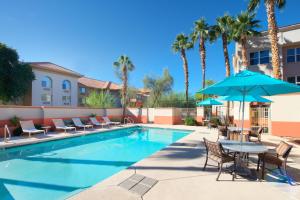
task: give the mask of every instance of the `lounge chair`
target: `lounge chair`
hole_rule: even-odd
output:
[[[61,119],[52,119],[53,122],[56,130],[64,130],[65,134],[67,131],[68,130],[72,130],[76,131],[76,127],[70,126],[66,126],[63,120]]]
[[[91,117],[89,118],[91,122],[94,126],[102,126],[102,128],[105,126],[109,126],[109,124],[105,122],[106,123],[99,122],[95,117]]]
[[[262,161],[262,177],[264,177],[265,166],[266,162],[268,164],[275,165],[283,175],[287,175],[287,168],[286,170],[287,164],[287,159],[293,146],[283,141],[281,141],[273,151],[265,153],[266,154],[259,154],[258,156],[257,171],[259,171],[259,169],[261,161]],[[283,168],[284,171],[283,172],[281,168]]]
[[[74,122],[75,127],[82,128],[84,129],[84,132],[86,128],[93,128],[93,125],[84,125],[79,118],[72,118],[73,124]]]
[[[222,172],[222,168],[224,163],[233,162],[234,164],[234,171],[235,171],[236,164],[235,159],[235,155],[227,154],[223,149],[221,143],[217,142],[213,142],[209,141],[205,138],[203,138],[206,149],[206,159],[203,170],[205,170],[207,165],[208,159],[212,160],[218,163],[219,171],[218,175],[216,179],[218,182],[221,172]],[[235,175],[236,174],[232,173],[232,180],[234,180],[235,176]]]
[[[30,138],[31,136],[31,134],[34,133],[44,133],[44,135],[46,134],[45,130],[39,130],[35,128],[33,121],[29,120],[31,121],[20,121],[20,123],[23,133],[28,133]]]
[[[106,124],[107,123],[109,125],[119,125],[122,123],[118,122],[114,122],[110,121],[110,120],[107,116],[103,116],[105,117],[102,117]]]

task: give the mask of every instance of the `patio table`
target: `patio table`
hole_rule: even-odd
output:
[[[234,152],[240,155],[243,154],[261,154],[262,152],[263,156],[268,150],[269,149],[265,146],[259,143],[249,142],[244,142],[228,140],[219,140],[219,141],[222,145],[222,147],[226,150],[230,150],[228,151]],[[247,171],[245,166],[241,166],[244,164],[242,162],[238,162],[239,165],[238,166],[239,170],[236,172],[239,173],[238,171]],[[261,179],[264,179],[264,163],[263,165]],[[248,171],[248,176],[249,174],[249,169]]]
[[[242,130],[241,127],[228,127],[228,130],[232,132],[235,131],[236,132],[240,132]],[[243,128],[243,131],[249,131],[252,129],[248,128]]]

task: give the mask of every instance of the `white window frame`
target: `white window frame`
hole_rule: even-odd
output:
[[[271,51],[269,49],[265,49],[265,50],[254,51],[249,53],[249,58],[250,64],[251,66],[258,65],[266,65],[270,64],[271,61],[270,61],[272,57],[271,55]],[[261,52],[264,52],[262,51],[267,51],[270,53],[268,54],[269,62],[267,63],[261,63],[261,59],[264,58],[268,58],[266,57],[261,57]],[[255,60],[257,59],[258,61],[257,64],[251,64],[251,60],[254,60],[254,59],[251,59],[251,54],[257,53],[258,54],[257,58],[256,57]]]
[[[297,78],[298,76],[300,80],[300,75],[296,76],[298,75],[294,76],[289,76],[287,77],[287,81],[288,83],[288,78],[295,78],[295,80],[294,84],[299,85],[300,87],[300,81],[297,80]],[[291,83],[290,81],[289,83]]]
[[[295,47],[297,48],[288,48],[286,51],[286,63],[295,63],[300,62],[300,58],[298,61],[297,59],[297,55],[298,56],[300,57],[300,47]],[[294,54],[292,55],[288,55],[288,52],[289,50],[293,50],[294,52]],[[289,56],[290,57],[294,57],[294,60],[292,61],[288,61]],[[297,49],[299,52],[299,53],[297,53]]]
[[[45,93],[41,94],[41,101],[43,105],[51,105],[52,103],[52,95],[50,94]],[[47,96],[46,99],[46,101],[44,100],[43,99],[44,96]],[[47,97],[50,97],[50,99],[47,98]],[[48,102],[47,99],[50,100]]]

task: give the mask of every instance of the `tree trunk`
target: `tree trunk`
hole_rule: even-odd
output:
[[[123,66],[122,72],[123,74],[123,81],[122,94],[123,102],[122,117],[121,122],[124,122],[125,117],[126,113],[126,107],[127,88],[128,79],[127,72],[127,66]]]
[[[188,68],[188,64],[186,56],[185,51],[184,49],[181,49],[181,57],[183,61],[183,65],[185,80],[185,90],[186,102],[186,106],[188,106],[188,98],[189,90],[188,92],[189,83],[188,79],[189,75]]]
[[[275,1],[274,0],[270,0],[268,1],[264,1],[266,2],[265,4],[267,13],[268,29],[269,39],[271,44],[272,62],[273,70],[273,74],[274,78],[280,79],[281,78],[280,65],[279,51],[278,42],[277,31],[278,33],[274,9],[275,3]]]
[[[247,70],[248,64],[247,52],[246,47],[246,41],[247,41],[245,37],[242,37],[241,39],[241,43],[242,59],[242,66],[246,68]]]
[[[202,88],[205,88],[206,70],[206,54],[205,43],[204,39],[200,37],[199,46],[200,54],[202,69]]]
[[[223,51],[224,55],[226,71],[226,77],[229,77],[231,73],[230,71],[231,69],[230,70],[230,65],[228,53],[228,48],[227,43],[228,45],[227,38],[226,34],[222,34]],[[230,103],[231,102],[227,101],[226,110],[226,120],[227,124],[229,123],[230,109]]]

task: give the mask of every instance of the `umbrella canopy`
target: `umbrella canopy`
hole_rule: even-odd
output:
[[[279,94],[285,94],[289,93],[300,92],[300,87],[294,84],[288,83],[284,81],[279,80],[263,74],[245,70],[227,78],[222,81],[215,84],[199,91],[199,93],[208,94],[212,94],[222,96],[231,96],[240,95],[244,96],[248,95],[265,96],[269,96]]]
[[[222,105],[224,104],[214,99],[210,98],[209,98],[205,100],[197,103],[197,106],[207,106],[218,105]]]
[[[234,95],[242,96],[242,124],[241,135],[243,134],[244,124],[244,115],[245,99],[247,95],[265,96],[269,96],[279,94],[284,94],[291,93],[300,92],[300,87],[294,84],[288,83],[271,77],[263,74],[250,71],[244,70],[219,82],[200,91],[199,92],[203,94],[212,94],[222,96],[236,96]],[[241,141],[242,143],[242,137],[240,137]]]
[[[247,102],[252,102],[269,103],[273,101],[270,100],[259,96],[247,95],[244,97],[244,101]],[[237,96],[237,95],[233,96],[223,96],[216,99],[216,100],[223,101],[235,101],[242,102],[243,100],[243,96],[241,95]]]

